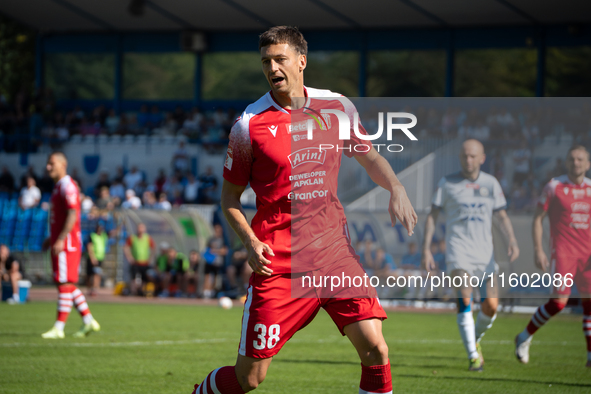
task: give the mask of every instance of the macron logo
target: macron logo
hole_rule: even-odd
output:
[[[272,126],[269,126],[268,128],[269,130],[273,135],[275,138],[278,126],[276,125]]]

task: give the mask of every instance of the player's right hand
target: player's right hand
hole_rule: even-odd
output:
[[[421,263],[421,268],[425,270],[430,272],[435,270],[436,268],[435,262],[432,254],[429,250],[422,252]]]
[[[264,243],[257,240],[255,240],[247,247],[248,253],[248,263],[254,272],[261,275],[267,276],[271,276],[273,270],[268,267],[272,262],[264,257],[263,253],[266,253],[270,256],[275,256],[270,246]]]
[[[45,239],[42,245],[42,249],[43,251],[47,251],[49,249],[50,245],[50,239],[49,237]]]
[[[534,258],[535,262],[535,265],[539,268],[544,272],[548,272],[549,264],[549,262],[546,253],[543,251],[536,251],[535,254]]]

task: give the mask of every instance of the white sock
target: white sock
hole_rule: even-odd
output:
[[[473,316],[471,311],[467,312],[457,314],[457,322],[460,334],[469,359],[478,358],[478,354],[476,348],[475,332],[475,328]]]
[[[518,336],[518,340],[521,342],[526,341],[531,339],[532,335],[530,335],[526,327]]]
[[[82,321],[83,319],[84,324],[89,324],[93,321],[93,317],[90,313],[82,317]]]
[[[61,331],[63,331],[65,326],[65,322],[60,321],[56,321],[54,325],[55,328]]]
[[[20,297],[18,293],[14,293],[12,297],[13,300],[17,302],[20,302]]]
[[[475,328],[475,338],[477,344],[481,340],[487,330],[491,328],[496,317],[496,313],[491,317],[488,316],[481,311],[479,311],[476,321]]]

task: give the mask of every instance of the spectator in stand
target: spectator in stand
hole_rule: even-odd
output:
[[[110,195],[113,199],[116,206],[118,206],[126,199],[125,194],[125,188],[121,182],[116,179],[112,182],[110,189],[109,187],[109,189]]]
[[[130,189],[128,189],[125,193],[126,200],[121,204],[121,207],[125,209],[138,209],[142,207],[142,203],[140,199],[136,196],[134,190]]]
[[[126,128],[121,131],[124,134],[138,135],[138,134],[146,132],[145,131],[145,127],[140,126],[138,119],[139,115],[138,116],[131,114],[127,119],[126,124]]]
[[[210,166],[208,166],[205,173],[201,176],[199,180],[200,184],[199,195],[198,199],[200,204],[209,204],[214,203],[217,199],[216,191],[217,191],[218,180],[213,173],[213,168]]]
[[[30,165],[25,173],[21,176],[20,181],[20,186],[19,190],[24,188],[27,187],[28,183],[28,177],[32,177],[35,181],[36,185],[37,184],[39,179],[32,165]]]
[[[162,126],[164,119],[163,115],[159,110],[158,106],[157,105],[153,105],[151,109],[151,111],[148,117],[148,121],[147,126],[150,130],[151,129],[157,128]]]
[[[42,194],[51,194],[53,190],[55,183],[51,177],[50,177],[48,172],[45,170],[42,177],[41,178],[37,184],[37,185],[40,190]]]
[[[163,190],[166,194],[169,201],[175,201],[180,194],[182,196],[183,189],[183,185],[179,181],[178,177],[176,175],[172,175],[168,180],[163,186]]]
[[[35,179],[31,176],[27,176],[27,186],[21,190],[19,200],[19,205],[21,209],[25,210],[36,207],[39,203],[41,199],[41,193],[39,189],[36,185]]]
[[[226,245],[223,232],[223,228],[219,223],[214,226],[214,235],[209,239],[206,251],[203,256],[206,262],[205,274],[204,295],[205,298],[213,298],[215,294],[216,280],[224,265],[225,256],[228,254],[228,249]]]
[[[178,125],[176,120],[173,114],[171,113],[167,113],[166,116],[165,120],[162,125],[159,129],[161,135],[176,135],[176,131],[178,130]]]
[[[566,167],[562,158],[557,158],[553,169],[549,171],[547,175],[548,181],[553,178],[560,176],[566,173],[567,173],[567,171]]]
[[[203,114],[198,107],[194,107],[190,115],[186,119],[183,124],[183,128],[187,134],[193,138],[198,138],[200,133],[203,129],[204,124],[205,122],[205,118]]]
[[[103,186],[100,190],[99,195],[96,201],[95,205],[101,210],[102,210],[106,209],[108,204],[113,202],[113,200],[111,196],[110,195],[109,189],[107,186]]]
[[[531,151],[528,147],[527,140],[523,139],[520,144],[520,148],[513,151],[513,157],[514,167],[513,182],[521,185],[527,178],[530,171],[530,167]]]
[[[184,109],[181,107],[183,106],[178,105],[175,110],[173,115],[176,122],[179,127],[183,124],[186,118],[186,115]]]
[[[134,189],[135,192],[137,196],[143,196],[144,192],[145,192],[148,190],[148,186],[146,182],[143,180],[141,180],[141,181],[137,183]]]
[[[121,118],[117,115],[114,109],[110,109],[104,123],[107,131],[109,135],[112,135],[118,132],[120,127],[121,122]]]
[[[108,173],[104,171],[100,173],[99,178],[96,184],[95,185],[94,192],[96,197],[99,197],[102,190],[105,186],[107,189],[111,186],[111,182],[108,177]]]
[[[157,201],[153,192],[148,190],[146,190],[143,194],[142,201],[144,210],[145,209],[153,209],[156,207]]]
[[[94,204],[92,200],[89,196],[86,196],[81,193],[80,195],[81,205],[81,210],[83,213],[88,212],[94,207]]]
[[[232,254],[230,265],[226,266],[226,275],[231,289],[235,290],[241,294],[245,294],[248,287],[250,277],[253,271],[248,262],[247,252],[245,247],[239,242],[239,246]]]
[[[185,141],[180,141],[177,149],[174,153],[172,160],[173,173],[179,171],[183,173],[189,169],[189,154],[185,146]]]
[[[408,253],[404,255],[401,260],[401,268],[407,270],[419,270],[421,263],[421,254],[418,250],[416,242],[409,242],[408,247]]]
[[[117,181],[120,183],[124,183],[125,171],[124,173],[123,167],[119,166],[118,166],[116,170],[116,173],[114,177],[113,178],[113,182],[116,181]]]
[[[155,181],[154,184],[154,191],[156,195],[160,195],[161,192],[162,194],[164,184],[166,183],[167,179],[164,169],[160,169],[159,172],[158,176]]]
[[[109,238],[106,232],[103,224],[99,221],[96,226],[95,231],[91,232],[86,240],[87,252],[87,285],[90,297],[95,295],[95,289],[100,288],[102,276],[102,265],[105,259],[108,248],[108,242]]]
[[[167,196],[166,193],[162,192],[159,196],[158,202],[154,207],[154,209],[160,210],[171,211],[172,207],[171,203],[167,200]]]
[[[199,187],[199,183],[190,172],[187,176],[187,182],[184,188],[184,194],[183,199],[185,204],[193,204],[197,203]]]
[[[144,105],[141,105],[139,113],[135,116],[137,127],[141,130],[143,130],[149,127],[150,115],[148,111],[148,107],[146,104],[142,104]]]
[[[0,276],[2,280],[11,283],[13,291],[13,295],[7,302],[11,304],[19,303],[20,301],[18,285],[18,281],[22,279],[22,267],[13,255],[11,255],[8,246],[0,243]]]
[[[137,227],[137,235],[133,235],[129,236],[123,249],[126,258],[130,266],[130,284],[131,294],[138,294],[138,290],[142,289],[142,284],[147,283],[154,283],[154,272],[151,263],[155,247],[154,241],[146,231],[146,226],[141,222]]]
[[[132,166],[131,170],[123,177],[123,182],[127,190],[128,189],[135,189],[138,183],[142,181],[143,179],[143,175],[142,173],[138,171],[137,166]]]
[[[15,184],[15,180],[14,177],[10,171],[7,166],[3,166],[2,169],[2,173],[0,176],[0,192],[9,192],[9,193],[14,191]]]

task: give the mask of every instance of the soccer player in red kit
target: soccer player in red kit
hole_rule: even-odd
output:
[[[264,379],[273,357],[290,338],[312,320],[321,307],[327,311],[342,334],[347,336],[357,351],[361,360],[361,379],[359,393],[392,393],[392,387],[388,348],[382,334],[382,321],[387,316],[371,290],[361,297],[293,296],[293,284],[304,272],[313,275],[335,272],[342,267],[352,272],[363,273],[350,242],[343,208],[336,195],[338,170],[343,151],[349,157],[353,156],[366,170],[373,181],[391,192],[389,210],[393,224],[398,218],[411,235],[417,218],[404,189],[385,159],[370,145],[357,151],[352,149],[349,141],[338,140],[340,149],[323,150],[313,146],[305,135],[292,128],[294,119],[314,119],[315,138],[334,134],[328,124],[337,125],[337,116],[324,117],[313,107],[318,105],[346,113],[352,118],[353,105],[340,94],[304,87],[303,74],[307,59],[307,43],[296,27],[279,26],[271,28],[260,36],[259,46],[264,74],[272,90],[249,106],[233,126],[225,164],[221,204],[227,220],[240,238],[248,251],[248,262],[253,270],[243,313],[241,337],[236,365],[215,369],[194,389],[194,394],[211,393],[234,394],[254,390]],[[240,202],[240,197],[249,182],[257,195],[257,213],[249,226]],[[305,263],[296,267],[294,260]],[[353,142],[361,142],[356,136]],[[360,123],[357,128],[363,133]]]
[[[529,363],[529,348],[534,333],[564,308],[572,291],[565,279],[567,274],[580,291],[584,313],[583,320],[583,329],[587,344],[587,367],[591,367],[591,225],[590,217],[591,212],[591,180],[584,176],[591,166],[589,153],[584,146],[576,145],[569,150],[566,161],[567,174],[552,179],[544,188],[535,214],[533,225],[533,236],[536,266],[545,272],[550,272],[553,279],[556,274],[560,275],[562,285],[554,286],[552,298],[535,312],[526,328],[515,339],[515,355],[521,363]],[[551,252],[550,264],[542,247],[543,219],[547,214],[550,220]]]
[[[52,339],[59,339],[64,338],[64,327],[72,307],[75,306],[83,319],[83,324],[80,330],[74,334],[74,337],[81,338],[93,331],[100,331],[100,326],[91,314],[85,298],[77,287],[79,267],[82,248],[80,228],[80,204],[78,187],[74,180],[67,174],[67,158],[62,152],[54,152],[49,156],[46,167],[49,175],[55,183],[51,199],[50,226],[50,237],[46,239],[43,245],[44,250],[50,249],[53,273],[53,279],[57,286],[59,295],[58,296],[57,319],[52,329],[42,335],[43,338]]]

